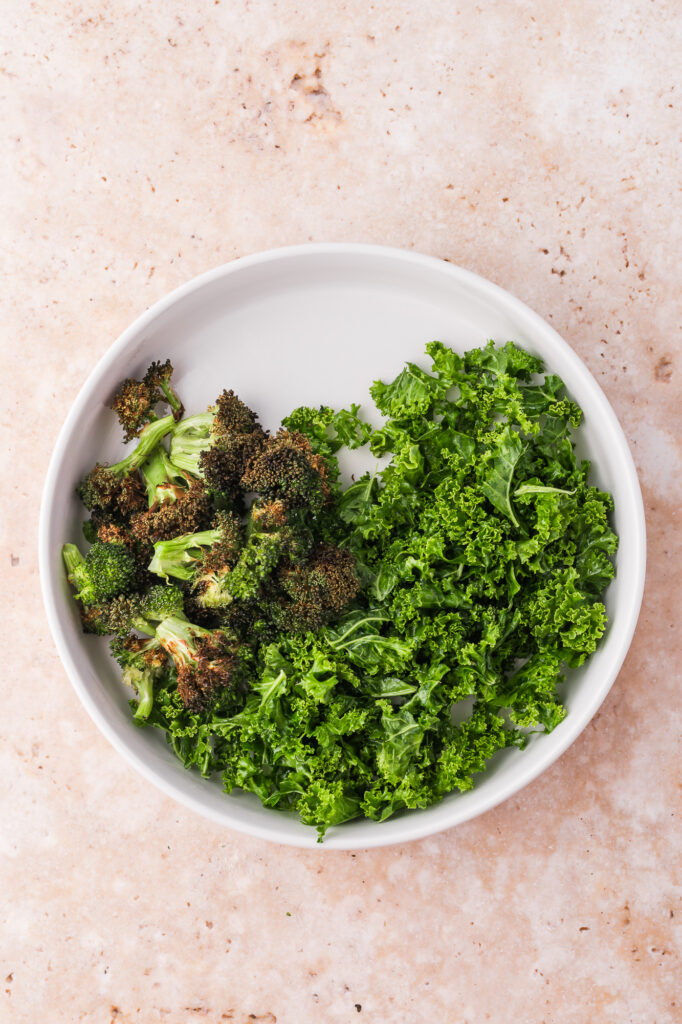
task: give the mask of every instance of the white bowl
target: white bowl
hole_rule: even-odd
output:
[[[200,276],[171,293],[138,318],[109,349],[82,388],[58,438],[45,483],[40,525],[40,568],[47,615],[63,663],[81,701],[103,734],[143,775],[181,803],[233,829],[278,842],[320,849],[366,848],[417,839],[471,819],[503,801],[540,774],[573,742],[596,712],[615,679],[630,644],[638,616],[645,574],[645,525],[640,488],[626,440],[609,403],[583,363],[549,325],[518,300],[486,280],[446,262],[405,251],[359,244],[320,244],[279,249],[238,260]],[[436,337],[461,351],[494,339],[499,343],[513,338],[557,372],[585,413],[580,435],[581,452],[593,461],[593,481],[613,494],[619,543],[617,574],[605,597],[610,626],[597,652],[583,668],[572,673],[565,686],[566,719],[549,735],[535,735],[526,750],[501,751],[470,792],[450,795],[438,805],[379,823],[359,820],[331,829],[320,848],[315,830],[278,811],[263,808],[255,797],[244,793],[225,795],[218,780],[208,781],[181,767],[158,729],[139,729],[132,723],[129,696],[104,640],[83,635],[61,562],[61,543],[80,539],[83,511],[73,488],[97,459],[116,461],[123,449],[116,418],[107,405],[121,379],[142,373],[152,359],[172,359],[177,387],[189,412],[204,410],[223,387],[233,388],[271,429],[297,404],[344,406],[353,401],[367,402],[370,381],[394,378],[407,358],[420,362],[426,342]]]

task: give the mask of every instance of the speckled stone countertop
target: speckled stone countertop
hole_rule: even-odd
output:
[[[682,1020],[680,757],[680,543],[682,364],[680,337],[680,76],[682,12],[678,3],[608,0],[469,3],[440,0],[298,4],[293,1],[7,3],[3,4],[0,67],[2,290],[2,520],[3,709],[0,718],[0,1021],[10,1024],[190,1024],[195,1021],[276,1024],[481,1024],[670,1024]],[[57,657],[41,605],[36,554],[38,503],[50,452],[73,397],[103,352],[137,314],[180,282],[240,254],[305,240],[362,240],[408,247],[458,262],[509,289],[551,322],[586,362],[612,401],[632,446],[646,500],[650,555],[643,612],[630,656],[600,712],[567,754],[517,797],[472,823],[418,843],[370,852],[318,854],[267,845],[226,831],[180,808],[135,774],[104,740],[79,704]]]

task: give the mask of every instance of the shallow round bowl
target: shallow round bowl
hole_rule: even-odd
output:
[[[74,687],[95,723],[120,753],[149,780],[183,804],[228,827],[273,841],[325,850],[380,846],[424,837],[477,816],[516,793],[558,758],[591,720],[615,680],[632,639],[642,595],[645,567],[645,532],[642,502],[636,472],[623,432],[604,394],[579,358],[547,323],[511,295],[489,282],[452,264],[402,250],[354,244],[323,244],[280,249],[237,260],[186,283],[141,315],[108,350],[80,391],[58,439],[46,479],[40,522],[40,570],[47,614],[59,653]],[[614,494],[614,525],[621,540],[616,559],[617,574],[605,597],[610,624],[600,647],[586,665],[570,674],[563,692],[569,715],[550,735],[534,735],[526,749],[501,751],[470,792],[453,794],[429,809],[409,812],[382,823],[358,820],[332,829],[319,847],[315,830],[280,812],[263,808],[255,797],[244,793],[224,794],[218,780],[208,781],[181,767],[158,729],[137,729],[132,720],[126,690],[104,640],[82,635],[77,609],[66,582],[60,554],[62,542],[80,540],[83,509],[75,495],[75,485],[97,460],[117,461],[123,448],[116,418],[107,406],[122,378],[142,374],[151,360],[170,358],[175,368],[175,382],[189,413],[205,409],[223,387],[233,388],[271,430],[294,406],[327,404],[338,407],[368,400],[368,385],[377,378],[393,379],[406,359],[420,362],[426,341],[437,338],[462,352],[491,338],[500,343],[512,339],[543,359],[548,369],[559,374],[584,413],[578,448],[593,464],[592,481]]]

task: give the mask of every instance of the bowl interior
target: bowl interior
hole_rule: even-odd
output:
[[[428,367],[424,343],[436,337],[461,352],[493,338],[497,343],[512,339],[544,359],[548,369],[559,374],[585,413],[579,450],[593,462],[593,481],[615,495],[615,527],[620,537],[616,577],[605,598],[611,624],[599,650],[585,667],[572,673],[565,689],[568,718],[549,736],[535,736],[525,751],[502,751],[470,792],[452,795],[435,807],[406,814],[384,823],[353,822],[329,831],[323,848],[369,847],[427,835],[477,815],[519,789],[559,755],[592,717],[617,674],[634,630],[643,585],[644,531],[641,498],[634,468],[623,434],[602,392],[579,359],[547,324],[511,296],[480,278],[440,261],[378,246],[303,246],[237,261],[189,283],[145,313],[106,354],[79,395],[60,436],[47,479],[41,519],[41,570],[47,610],[62,659],[81,699],[102,731],[140,771],[171,795],[221,823],[274,840],[315,847],[315,831],[243,794],[224,795],[217,780],[211,783],[182,768],[157,730],[140,730],[132,724],[126,691],[104,640],[83,636],[61,565],[61,542],[81,539],[82,509],[72,488],[96,460],[116,461],[124,450],[116,420],[107,405],[120,379],[142,373],[152,359],[172,359],[177,387],[189,413],[205,409],[223,387],[233,388],[272,429],[297,404],[344,406],[355,400],[371,413],[368,386],[376,378],[392,379],[407,358]],[[343,468],[347,473],[372,467],[374,459],[358,452]]]

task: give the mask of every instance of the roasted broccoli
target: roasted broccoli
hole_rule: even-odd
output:
[[[276,602],[274,606],[275,620],[282,629],[292,632],[302,632],[319,629],[334,617],[339,615],[356,596],[359,590],[359,583],[355,568],[355,561],[350,551],[327,544],[320,544],[309,562],[285,566],[279,573],[279,581],[286,597]]]
[[[124,437],[126,442],[139,435],[146,424],[156,420],[155,407],[161,402],[166,402],[170,407],[175,420],[179,419],[184,411],[182,403],[170,384],[173,368],[169,360],[163,363],[153,361],[142,380],[128,378],[121,385],[111,404],[111,408],[115,411],[124,430]]]
[[[75,597],[85,605],[96,604],[124,593],[130,589],[135,575],[135,562],[125,545],[118,543],[104,543],[97,541],[91,547],[84,558],[75,544],[68,543],[63,546],[62,554],[69,582],[77,590]]]
[[[175,467],[165,450],[160,445],[141,468],[140,473],[146,487],[149,508],[132,514],[130,521],[131,532],[136,539],[154,542],[198,531],[208,526],[211,518],[212,506],[211,498],[202,481]]]
[[[208,571],[215,571],[234,564],[243,541],[243,530],[240,522],[232,513],[220,511],[216,515],[212,529],[173,538],[169,540],[157,542],[154,546],[154,555],[149,565],[150,571],[166,579],[170,577],[186,581],[195,579],[200,568],[204,568]]]
[[[112,652],[123,670],[122,677],[124,683],[134,689],[138,696],[138,704],[133,716],[137,721],[145,721],[152,711],[155,685],[162,679],[168,679],[171,670],[166,654],[156,637],[144,639],[133,635],[113,641],[111,645]]]
[[[138,721],[148,718],[153,706],[154,684],[163,678],[169,679],[170,669],[167,652],[156,633],[156,626],[167,617],[177,616],[184,618],[182,593],[174,586],[155,585],[144,594],[115,600],[102,608],[102,616],[108,627],[106,631],[118,634],[111,644],[112,652],[123,669],[123,681],[134,688],[138,695],[138,706],[134,716]],[[131,630],[143,633],[144,637],[136,636]]]
[[[91,514],[82,531],[92,546],[84,558],[73,544],[63,547],[68,577],[76,588],[84,632],[111,637],[111,649],[123,671],[123,681],[135,689],[134,716],[137,721],[167,728],[170,720],[196,723],[195,715],[217,704],[220,712],[242,708],[249,678],[258,679],[263,651],[282,640],[329,624],[355,597],[358,587],[352,555],[321,541],[328,537],[337,488],[332,446],[296,430],[282,429],[272,438],[259,424],[257,416],[231,391],[223,391],[209,411],[182,420],[183,406],[171,386],[172,366],[154,362],[142,380],[126,379],[112,402],[127,440],[140,438],[132,453],[112,467],[98,463],[81,484],[78,492]],[[204,737],[196,742],[213,751],[215,742]],[[171,408],[168,415],[156,418],[162,403]],[[191,747],[195,733],[182,736]]]
[[[255,415],[232,391],[224,391],[207,413],[194,416],[179,422],[173,432],[170,449],[172,461],[179,467],[202,478],[213,491],[236,498],[239,494],[239,482],[249,462],[261,448],[266,436]]]
[[[78,493],[85,506],[91,510],[95,509],[117,513],[126,517],[133,512],[144,508],[146,504],[143,488],[136,471],[140,468],[162,439],[173,428],[174,417],[170,415],[148,424],[141,432],[139,444],[126,458],[111,466],[98,463],[89,473],[79,486]]]
[[[313,452],[308,438],[297,432],[280,430],[276,435],[265,440],[258,451],[249,460],[240,482],[244,490],[258,493],[269,501],[281,501],[289,508],[305,508],[314,513],[320,510],[329,497],[326,467],[323,458]]]
[[[222,629],[209,630],[192,623],[182,614],[165,617],[157,626],[155,636],[175,665],[178,682],[178,692],[185,706],[194,710],[201,710],[210,704],[219,691],[231,685],[237,677],[239,662],[238,653],[239,643],[231,633]]]
[[[148,503],[150,508],[156,505],[175,502],[188,487],[193,477],[189,474],[174,465],[164,447],[160,444],[140,467],[140,474],[146,490]]]
[[[281,502],[267,502],[259,500],[252,505],[246,529],[246,540],[235,563],[224,566],[216,565],[215,559],[207,558],[193,581],[199,605],[208,608],[226,608],[235,601],[252,601],[256,599],[264,583],[282,561],[295,563],[306,556],[310,547],[310,534],[297,512],[288,512]]]

